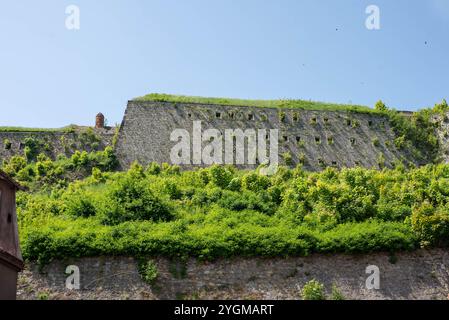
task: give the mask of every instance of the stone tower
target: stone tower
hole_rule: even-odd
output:
[[[105,118],[103,114],[102,113],[98,113],[96,116],[96,120],[95,125],[96,128],[101,129],[105,127]]]

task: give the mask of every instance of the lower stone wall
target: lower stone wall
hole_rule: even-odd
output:
[[[25,141],[30,138],[34,140],[36,154],[43,153],[53,159],[60,155],[71,156],[76,150],[89,152],[103,150],[108,146],[112,146],[112,142],[115,132],[115,128],[109,128],[100,129],[84,127],[73,127],[73,130],[57,131],[28,132],[22,131],[14,132],[4,131],[0,131],[0,165],[3,160],[8,160],[12,157],[17,155],[24,156]]]
[[[36,264],[29,264],[24,272],[19,276],[18,291],[18,299],[300,299],[301,287],[311,279],[315,279],[323,283],[329,296],[334,285],[340,290],[346,299],[448,299],[449,289],[449,251],[437,249],[436,250],[394,254],[380,253],[365,255],[314,255],[307,257],[261,259],[262,258],[239,258],[209,262],[203,262],[193,259],[184,262],[158,258],[153,259],[157,266],[159,275],[154,285],[149,285],[142,281],[137,266],[136,260],[129,257],[105,257],[85,258],[54,262],[40,270]],[[80,290],[68,290],[65,285],[67,276],[65,270],[68,265],[77,265],[80,271]],[[366,268],[372,264],[380,269],[380,289],[366,289],[366,279],[370,276],[366,272]]]

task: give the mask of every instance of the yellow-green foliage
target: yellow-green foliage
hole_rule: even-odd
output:
[[[300,167],[291,170],[282,166],[274,176],[264,176],[255,171],[240,171],[228,166],[216,166],[195,171],[180,172],[178,167],[152,164],[145,168],[135,163],[128,172],[110,172],[94,169],[93,174],[85,179],[66,184],[54,183],[47,191],[33,194],[18,193],[18,208],[20,232],[24,257],[44,263],[54,258],[82,256],[125,254],[139,256],[194,256],[206,259],[235,256],[280,256],[305,255],[314,252],[369,252],[379,250],[409,250],[424,245],[446,245],[449,241],[449,165],[433,165],[407,170],[402,166],[381,171],[359,168],[338,170],[330,167],[319,173],[304,172]]]

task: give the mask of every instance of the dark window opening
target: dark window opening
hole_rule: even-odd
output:
[[[321,142],[321,138],[319,137],[315,137],[315,141],[316,143],[320,143]]]
[[[337,166],[337,161],[332,161],[332,166]]]
[[[10,223],[12,222],[12,215],[10,212],[7,217],[7,222]]]
[[[288,141],[288,137],[287,136],[283,136],[283,141],[286,142]]]
[[[349,126],[351,126],[351,120],[350,119],[346,119],[346,124]]]
[[[234,119],[234,113],[230,112],[232,113],[229,113],[229,117],[232,119]]]
[[[221,118],[221,113],[219,112],[216,113],[216,118]]]
[[[254,117],[253,114],[248,114],[248,117],[247,115],[248,120],[253,120]]]
[[[372,126],[373,125],[373,121],[369,120],[368,123],[369,126]]]
[[[299,119],[299,115],[296,113],[293,114],[293,119],[294,121],[298,121]]]
[[[297,136],[296,139],[297,142],[300,142],[301,141],[301,137]]]

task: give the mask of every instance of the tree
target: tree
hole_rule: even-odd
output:
[[[386,106],[382,100],[380,100],[376,102],[375,106],[375,110],[380,111],[386,111],[388,110]]]

